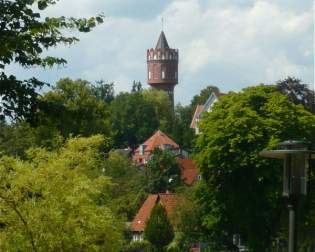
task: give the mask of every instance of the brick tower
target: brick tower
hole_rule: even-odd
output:
[[[174,88],[178,81],[178,50],[170,48],[166,39],[164,32],[162,31],[160,35],[155,49],[152,48],[147,50],[147,59],[148,83],[151,87],[156,89],[165,91],[169,96],[173,107],[174,105]]]

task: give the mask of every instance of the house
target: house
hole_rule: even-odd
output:
[[[133,241],[142,241],[143,239],[143,234],[145,227],[146,222],[149,218],[151,214],[151,212],[154,206],[159,203],[164,207],[168,216],[169,217],[170,217],[177,204],[179,203],[180,199],[181,198],[177,195],[179,194],[171,193],[161,193],[157,194],[150,194],[147,198],[133,220],[131,224],[131,229],[133,233]]]
[[[164,133],[162,131],[158,130],[147,140],[136,149],[134,153],[133,159],[139,166],[143,166],[150,158],[155,148],[158,148],[164,150],[170,150],[176,157],[181,169],[181,177],[183,181],[186,185],[191,186],[197,181],[201,179],[199,173],[197,166],[193,160],[184,156],[178,144]]]
[[[194,115],[191,122],[190,128],[194,129],[196,135],[200,134],[200,132],[199,125],[198,125],[203,113],[211,111],[213,106],[213,105],[220,99],[218,98],[225,94],[217,92],[214,92],[216,91],[212,92],[206,102],[202,105],[197,105]]]
[[[178,144],[168,136],[164,133],[162,131],[158,130],[148,139],[136,149],[134,153],[133,160],[139,165],[144,165],[150,158],[154,150],[154,149],[158,148],[164,150],[169,150],[175,154],[173,155],[179,155],[180,153],[180,148]]]
[[[136,215],[131,224],[131,229],[133,234],[132,239],[133,242],[139,241],[143,241],[144,237],[143,235],[144,233],[146,222],[149,218],[152,210],[155,205],[160,203],[165,209],[168,217],[172,224],[172,215],[177,205],[181,202],[181,198],[178,194],[172,193],[160,193],[158,194],[153,194],[149,195]],[[200,243],[192,244],[191,250],[194,252],[200,252]]]

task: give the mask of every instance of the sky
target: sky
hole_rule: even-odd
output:
[[[314,43],[313,39],[314,29],[313,7],[312,0],[157,0],[60,0],[57,4],[47,9],[44,15],[57,16],[88,17],[101,13],[105,15],[104,23],[89,33],[77,34],[80,41],[72,46],[59,46],[48,51],[48,55],[66,58],[68,64],[64,67],[58,67],[43,70],[39,68],[23,69],[16,65],[11,65],[7,70],[11,73],[17,74],[20,78],[28,78],[34,76],[53,84],[61,78],[68,77],[75,79],[81,78],[93,82],[101,79],[107,82],[115,82],[115,92],[130,91],[133,80],[142,81],[144,88],[148,87],[146,80],[146,50],[155,46],[162,28],[161,18],[164,18],[164,30],[170,47],[179,49],[179,83],[175,89],[175,102],[185,105],[189,103],[192,97],[197,94],[208,85],[218,86],[222,92],[238,91],[245,87],[264,83],[269,84],[289,76],[297,77],[312,87],[314,82]]]

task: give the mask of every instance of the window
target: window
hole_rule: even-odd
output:
[[[148,79],[151,79],[151,71],[149,71],[148,75]]]
[[[162,71],[162,79],[165,79],[165,71]]]
[[[162,60],[166,59],[165,58],[164,52],[162,55]]]
[[[175,79],[177,79],[177,71],[175,71]]]
[[[157,55],[155,53],[154,55],[154,60],[158,59],[157,58]]]

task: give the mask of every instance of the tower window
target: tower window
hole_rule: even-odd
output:
[[[155,53],[154,55],[154,60],[158,59],[157,58],[157,55]]]
[[[149,71],[148,75],[148,79],[151,79],[151,71]]]
[[[162,55],[162,60],[166,59],[165,58],[164,52]]]
[[[175,71],[175,79],[177,79],[177,71]]]
[[[165,71],[162,71],[162,79],[165,79]]]

